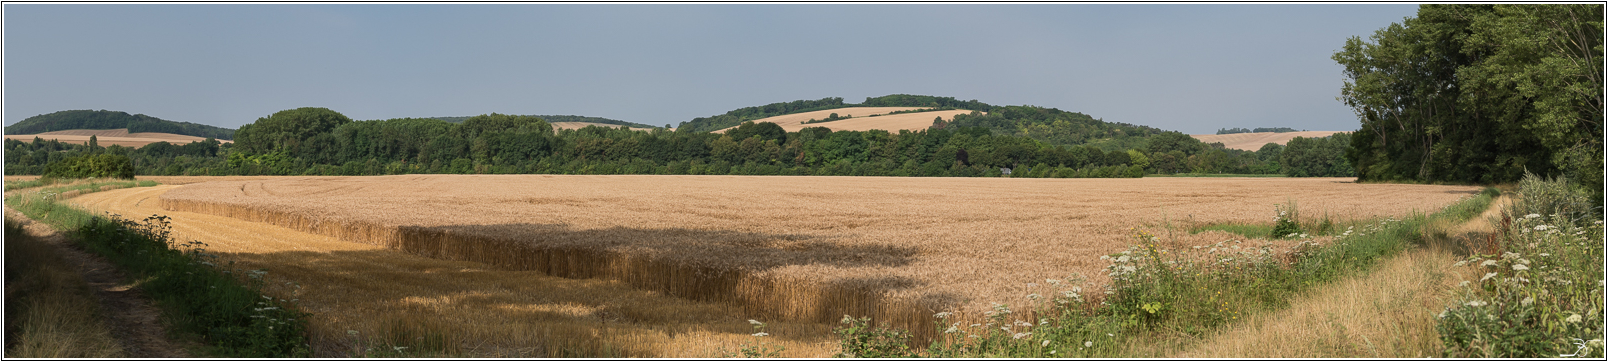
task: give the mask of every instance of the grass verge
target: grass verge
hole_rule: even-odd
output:
[[[6,219],[4,223],[5,248],[5,356],[11,358],[121,358],[126,356],[108,327],[99,316],[99,307],[96,296],[78,272],[48,244],[26,233],[14,220]]]
[[[1380,260],[1424,243],[1424,227],[1439,220],[1467,220],[1484,211],[1496,193],[1488,192],[1457,203],[1431,215],[1415,214],[1400,220],[1389,218],[1352,224],[1326,244],[1304,234],[1306,229],[1340,228],[1331,222],[1299,228],[1300,243],[1286,252],[1274,251],[1269,244],[1246,245],[1238,240],[1180,250],[1167,250],[1157,236],[1135,229],[1133,236],[1139,242],[1123,252],[1101,258],[1111,263],[1106,269],[1112,280],[1102,291],[1084,291],[1080,276],[1044,281],[1060,290],[1052,296],[1028,295],[1039,303],[1022,312],[1001,304],[985,314],[989,320],[984,323],[964,325],[946,320],[948,313],[935,314],[945,338],[920,352],[903,345],[899,332],[869,327],[867,321],[845,318],[846,330],[856,332],[839,338],[844,356],[917,356],[954,358],[999,357],[1157,357],[1158,351],[1177,351],[1199,341],[1201,337],[1248,316],[1288,308],[1291,300],[1318,286],[1369,270]],[[1265,238],[1270,233],[1259,230],[1240,231]]]
[[[278,300],[263,294],[263,271],[229,270],[230,263],[220,264],[216,256],[205,251],[205,245],[199,242],[179,243],[170,239],[170,227],[165,216],[154,215],[138,222],[115,215],[99,216],[62,204],[58,200],[81,194],[121,187],[154,186],[154,182],[117,181],[83,183],[6,196],[6,204],[31,218],[69,232],[70,237],[89,251],[106,258],[128,273],[146,294],[155,300],[171,330],[199,340],[210,347],[201,353],[229,357],[295,357],[309,355],[304,314],[295,309],[293,301]]]

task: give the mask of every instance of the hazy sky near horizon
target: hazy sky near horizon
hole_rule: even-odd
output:
[[[747,5],[635,4],[4,4],[4,122],[7,126],[35,115],[74,109],[107,109],[234,129],[285,108],[327,107],[356,120],[505,113],[596,116],[654,125],[670,125],[743,107],[837,96],[851,103],[888,94],[938,95],[999,105],[1034,105],[1084,113],[1100,119],[1200,134],[1228,127],[1288,127],[1313,130],[1355,130],[1359,123],[1348,107],[1336,100],[1343,81],[1341,69],[1330,57],[1352,36],[1363,37],[1417,12],[1416,4],[1175,5],[1131,4],[751,4]]]

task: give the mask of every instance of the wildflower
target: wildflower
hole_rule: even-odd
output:
[[[1497,261],[1493,259],[1494,260],[1487,260],[1482,263],[1481,262],[1481,266],[1486,267],[1494,267],[1498,265]]]
[[[1121,263],[1125,263],[1129,261],[1130,257],[1126,255],[1120,256],[1122,257],[1117,258],[1116,262]]]
[[[945,330],[946,335],[947,334],[958,333],[959,331],[957,326],[952,326]]]
[[[1533,213],[1531,214],[1525,215],[1524,218],[1528,219],[1532,219],[1540,217],[1541,215]]]
[[[1552,227],[1548,225],[1538,225],[1533,228],[1533,230],[1538,231],[1543,231],[1547,230]]]
[[[768,333],[763,332],[760,332],[752,334],[752,336],[757,337],[761,337],[768,336]]]
[[[1466,305],[1472,307],[1480,307],[1488,304],[1487,302],[1480,300],[1476,300],[1468,302],[1467,301]]]
[[[1465,280],[1458,284],[1459,287],[1465,287],[1469,285],[1470,283],[1469,281]]]
[[[751,319],[747,321],[754,325],[762,325],[763,323],[756,320]]]
[[[1092,347],[1092,341],[1086,341],[1084,344],[1085,348]]]
[[[1497,273],[1493,272],[1487,274],[1481,278],[1481,282],[1483,282],[1488,279],[1492,278],[1498,275]]]
[[[1525,265],[1523,264],[1514,264],[1512,267],[1513,270],[1518,271],[1522,271],[1530,269]]]
[[[1467,264],[1467,261],[1459,261],[1452,266],[1455,267],[1461,267]]]
[[[1444,319],[1447,315],[1447,310],[1443,310],[1442,312],[1438,314],[1437,318],[1440,319]]]
[[[1521,301],[1521,305],[1526,306],[1528,306],[1534,303],[1534,298],[1532,297],[1527,297]]]
[[[1046,279],[1046,283],[1054,285],[1058,285],[1063,281],[1056,279]]]
[[[1050,342],[1049,340],[1043,340],[1041,344],[1041,348],[1043,347],[1047,347]]]
[[[1566,322],[1571,323],[1578,323],[1582,321],[1582,317],[1578,314],[1571,314],[1571,316],[1565,319]]]
[[[1031,300],[1036,300],[1040,298],[1041,297],[1039,294],[1035,293],[1033,294],[1031,294],[1027,295],[1027,298]]]
[[[1542,257],[1548,257],[1551,255],[1548,253],[1542,253],[1538,255]]]
[[[1031,333],[1024,332],[1022,333],[1017,333],[1013,335],[1013,339],[1020,339],[1025,338],[1031,335]]]
[[[945,319],[949,317],[953,313],[949,312],[941,312],[934,315],[934,317],[938,319]]]

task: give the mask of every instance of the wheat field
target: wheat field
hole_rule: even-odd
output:
[[[30,142],[36,137],[46,140],[57,140],[61,142],[85,144],[91,136],[97,137],[97,144],[101,146],[118,145],[137,148],[156,142],[167,142],[179,145],[205,140],[205,138],[178,134],[149,132],[129,133],[127,129],[93,130],[79,129],[47,132],[38,134],[6,135],[7,139],[14,139],[25,142]],[[231,143],[231,140],[218,140],[224,143]]]
[[[835,177],[464,175],[407,175],[368,177],[315,177],[197,183],[173,189],[159,197],[164,210],[233,217],[436,259],[479,262],[498,270],[529,271],[568,278],[616,281],[636,289],[731,308],[746,318],[830,325],[846,314],[869,317],[923,334],[931,333],[931,314],[945,310],[972,317],[998,302],[1018,307],[1030,304],[1027,294],[1051,292],[1043,281],[1076,273],[1089,277],[1091,288],[1105,281],[1099,256],[1121,251],[1131,242],[1132,227],[1153,231],[1180,247],[1244,238],[1217,231],[1192,235],[1170,231],[1213,222],[1269,223],[1276,203],[1297,200],[1307,218],[1324,215],[1341,220],[1432,211],[1478,191],[1475,187],[1352,183],[1347,179],[1214,178],[1210,179],[1014,179]]]

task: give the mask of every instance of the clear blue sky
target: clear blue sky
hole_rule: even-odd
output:
[[[365,4],[332,5],[238,4],[196,5],[132,4],[5,4],[4,9],[4,122],[9,125],[34,115],[73,109],[107,109],[232,128],[284,109],[326,106],[356,120],[485,114],[571,114],[663,125],[774,102],[842,96],[848,102],[895,93],[947,96],[999,105],[1035,105],[1085,113],[1097,118],[1199,134],[1227,127],[1289,127],[1314,130],[1355,130],[1359,121],[1336,99],[1344,77],[1330,56],[1351,36],[1363,36],[1416,13],[1416,4],[1235,5],[1041,4],[1030,5],[774,4],[747,5]]]

